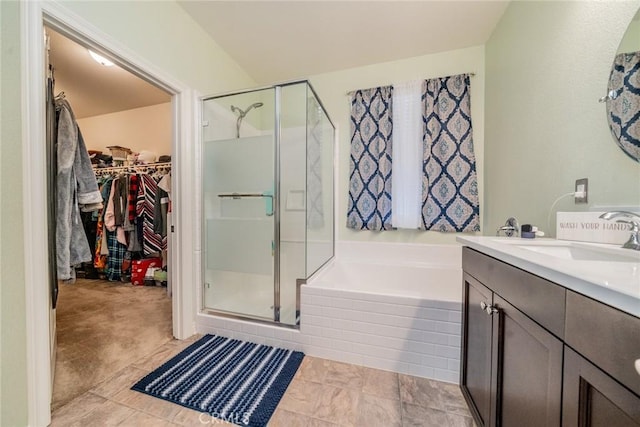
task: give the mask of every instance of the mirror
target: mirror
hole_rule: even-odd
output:
[[[614,140],[627,155],[636,161],[640,162],[640,9],[631,22],[621,42],[614,60],[607,88],[607,95],[601,99],[606,102],[607,120]]]

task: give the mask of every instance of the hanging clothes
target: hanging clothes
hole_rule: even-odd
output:
[[[121,280],[122,274],[122,266],[127,250],[127,246],[119,242],[115,230],[114,232],[106,230],[106,231],[109,254],[107,258],[106,274],[108,280],[115,281]]]
[[[105,214],[107,201],[111,190],[112,179],[109,177],[103,181],[100,189],[104,204],[103,208],[98,211],[98,217],[96,235],[96,240],[94,256],[94,267],[99,271],[105,271],[107,264],[107,255],[103,253],[103,247],[107,248],[106,235],[106,230],[104,226],[104,216]]]
[[[46,144],[47,154],[46,158],[47,170],[47,192],[51,195],[56,194],[57,190],[57,168],[56,149],[57,129],[56,110],[54,92],[54,71],[53,66],[49,63],[49,75],[47,81],[46,112]],[[47,208],[48,252],[49,282],[52,300],[52,308],[55,309],[57,305],[58,289],[57,271],[56,236],[56,203],[49,202]],[[46,58],[48,63],[49,57],[49,51],[47,50]]]
[[[108,171],[99,168],[95,171],[100,177],[100,191],[104,202],[103,207],[95,216],[96,221],[96,238],[94,250],[94,266],[105,274],[106,278],[113,281],[117,280],[128,281],[132,273],[131,268],[135,260],[151,257],[163,257],[163,262],[166,262],[167,247],[167,214],[170,210],[170,193],[171,189],[170,174],[161,174],[158,170],[151,175],[146,172],[147,168],[145,165],[145,173],[136,174],[135,167],[125,168],[112,168]]]
[[[137,202],[140,178],[138,174],[129,176],[129,183],[127,205],[128,214],[127,221],[131,226],[129,237],[128,251],[134,253],[142,252],[142,230],[141,225],[138,225],[137,210]]]
[[[143,252],[145,256],[156,254],[161,254],[166,247],[166,236],[164,237],[160,234],[154,232],[154,218],[157,189],[157,184],[153,177],[147,174],[140,174],[140,185],[137,203],[137,212],[138,218],[142,220],[143,240]]]
[[[59,280],[68,280],[76,278],[73,266],[92,261],[92,253],[86,237],[80,216],[80,210],[87,212],[100,209],[102,205],[102,199],[83,138],[69,103],[64,98],[56,99],[57,121],[57,141],[56,218],[56,247],[57,275]]]
[[[169,205],[169,195],[167,190],[170,190],[170,180],[165,179],[168,175],[163,176],[157,184],[157,189],[154,213],[154,232],[164,237],[167,235],[167,217]],[[169,185],[167,187],[167,181],[169,181]]]

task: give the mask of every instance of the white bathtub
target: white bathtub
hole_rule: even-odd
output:
[[[340,247],[338,259],[313,276],[302,289],[301,333],[310,336],[308,354],[403,373],[452,382],[458,382],[459,372],[462,284],[461,249],[459,245],[425,245],[348,243]]]
[[[198,315],[197,328],[200,333],[214,333],[235,338],[302,351],[308,355],[439,380],[457,383],[459,378],[462,273],[461,268],[461,247],[457,245],[434,245],[340,242],[337,247],[336,258],[314,275],[301,289],[301,322],[299,331],[238,320]]]
[[[366,262],[350,261],[335,261],[309,281],[308,285],[312,286],[358,293],[365,293],[395,297],[407,297],[456,303],[460,303],[462,296],[461,279],[462,275],[460,266],[448,266],[442,267],[429,264],[414,265],[390,264],[375,264]]]

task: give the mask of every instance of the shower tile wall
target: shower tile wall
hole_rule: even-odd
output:
[[[303,351],[308,355],[454,383],[459,380],[459,365],[461,318],[460,304],[411,298],[387,297],[303,286],[301,294],[301,327],[300,331],[241,321],[202,316],[199,320],[199,332],[212,333],[239,339]]]

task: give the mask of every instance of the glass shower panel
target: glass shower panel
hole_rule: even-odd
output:
[[[206,309],[262,319],[274,320],[274,207],[275,145],[274,118],[274,88],[223,97],[208,99],[203,102],[203,156],[204,266],[203,304]]]
[[[281,304],[280,317],[281,322],[290,325],[295,325],[299,314],[296,306],[297,298],[297,282],[306,279],[305,260],[305,247],[306,171],[306,110],[307,86],[305,82],[282,86],[280,101],[280,234],[280,300]]]
[[[333,195],[334,127],[310,86],[307,93],[307,107],[306,128],[307,132],[306,163],[307,174],[306,189],[306,268],[307,278],[334,256],[334,216]]]

